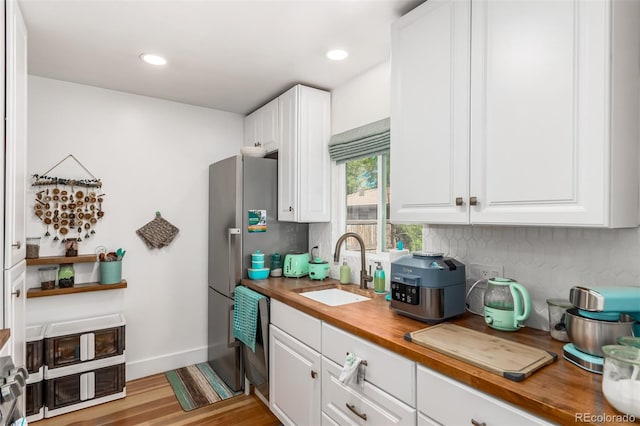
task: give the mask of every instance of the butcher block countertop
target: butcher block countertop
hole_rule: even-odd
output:
[[[281,277],[255,281],[246,279],[242,280],[243,285],[319,319],[372,342],[481,391],[506,401],[554,423],[565,424],[615,424],[620,414],[607,403],[601,391],[602,376],[588,372],[566,361],[562,356],[563,343],[552,339],[546,331],[524,328],[516,332],[502,332],[488,328],[482,317],[468,313],[447,322],[555,353],[559,356],[557,361],[540,369],[521,382],[515,382],[440,353],[407,341],[403,338],[406,333],[426,328],[428,324],[400,315],[390,309],[384,295],[370,293],[371,300],[333,307],[302,297],[299,293],[310,288],[317,289],[328,288],[338,283],[335,279],[312,281],[306,277],[298,279]]]

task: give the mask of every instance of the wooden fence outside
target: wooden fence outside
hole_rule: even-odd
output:
[[[354,232],[360,235],[365,243],[365,251],[376,251],[377,247],[377,222],[369,220],[352,220],[347,221],[346,232]],[[386,227],[386,241],[387,249],[395,247],[394,246],[395,225],[387,222]],[[359,251],[360,247],[355,239],[351,238],[346,240],[346,249],[349,250]]]

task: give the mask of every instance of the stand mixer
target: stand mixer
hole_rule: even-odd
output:
[[[569,301],[576,307],[566,310],[566,326],[570,342],[563,347],[563,354],[565,359],[586,370],[597,373],[603,373],[603,357],[602,346],[616,344],[616,339],[621,336],[640,336],[640,287],[609,287],[589,288],[576,286],[570,289]]]

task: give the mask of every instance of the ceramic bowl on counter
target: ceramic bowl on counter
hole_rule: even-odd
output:
[[[248,268],[247,270],[248,274],[248,277],[253,280],[260,280],[267,279],[269,275],[270,269],[268,268]]]
[[[602,385],[602,390],[605,397],[610,404],[617,410],[624,414],[640,418],[640,349],[632,346],[612,345],[605,345],[602,349],[604,356],[604,365]]]

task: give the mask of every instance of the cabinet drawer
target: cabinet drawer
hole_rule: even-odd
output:
[[[425,414],[431,419],[443,424],[470,424],[474,419],[479,424],[484,424],[488,426],[501,425],[509,426],[514,425],[552,425],[545,421],[515,407],[438,373],[421,366],[417,366],[417,405],[418,411]]]
[[[401,356],[367,341],[327,324],[322,325],[322,353],[332,361],[342,366],[348,353],[354,353],[359,357],[367,362],[365,369],[365,377],[367,381],[387,392],[411,406],[415,407],[415,363]]]
[[[320,320],[291,307],[272,298],[271,302],[270,321],[282,330],[319,352],[321,349],[321,322]]]
[[[123,355],[125,350],[125,323],[124,316],[119,314],[50,324],[45,328],[44,339],[45,374],[50,370],[69,367],[79,364]]]
[[[125,364],[119,364],[99,369],[77,373],[48,380],[46,380],[46,401],[47,411],[51,411],[86,401],[120,393],[125,389]]]
[[[415,425],[416,419],[416,410],[365,380],[362,385],[353,383],[346,385],[339,381],[341,366],[323,357],[322,362],[322,412],[338,424],[367,425]]]

